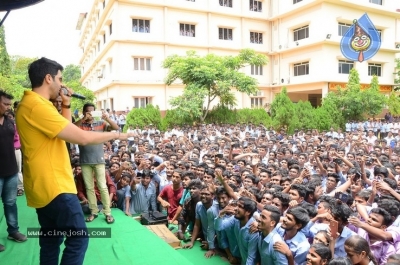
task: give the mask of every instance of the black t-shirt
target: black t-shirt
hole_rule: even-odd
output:
[[[4,120],[2,126],[0,123],[0,177],[8,177],[18,173],[18,169],[17,164],[15,153],[14,143],[15,125],[13,121],[6,116],[4,116]]]

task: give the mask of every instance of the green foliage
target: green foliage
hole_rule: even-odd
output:
[[[131,125],[135,127],[138,126],[141,128],[150,124],[152,124],[156,127],[160,129],[162,125],[161,121],[161,117],[160,110],[158,106],[154,107],[153,105],[149,104],[144,108],[135,108],[131,110],[128,114],[126,118],[126,124],[123,130],[124,130],[125,133],[130,124]]]
[[[195,51],[188,51],[186,56],[171,55],[163,63],[163,67],[169,70],[165,82],[168,86],[180,79],[185,86],[183,94],[176,98],[170,100],[170,104],[179,112],[178,116],[194,119],[198,119],[203,122],[209,113],[211,102],[217,98],[219,98],[222,105],[231,107],[236,105],[236,101],[232,89],[248,94],[252,94],[258,91],[257,80],[237,71],[247,65],[251,64],[259,66],[267,64],[268,61],[265,55],[256,54],[254,50],[248,49],[244,49],[236,56],[218,56],[214,54],[209,54],[204,57],[197,55]]]
[[[309,101],[299,101],[298,103],[294,104],[294,115],[290,127],[292,129],[301,129],[299,128],[311,129],[316,128],[316,125],[314,115],[315,109],[314,109]]]
[[[295,114],[295,110],[293,102],[290,99],[287,94],[287,91],[286,87],[283,87],[281,92],[275,96],[274,100],[271,104],[270,113],[271,113],[272,123],[275,128],[278,129],[284,128],[285,129],[289,129],[293,118]]]
[[[364,91],[363,91],[362,95],[363,101],[363,108],[364,112],[370,116],[375,116],[381,113],[384,107],[387,102],[387,100],[385,96],[379,92],[379,86],[378,79],[375,75],[372,79],[371,83],[369,88]]]
[[[328,130],[332,127],[337,128],[344,128],[345,122],[343,115],[342,109],[338,108],[337,103],[336,105],[337,100],[335,92],[329,92],[327,96],[323,99],[322,106],[317,109],[316,114],[316,128],[324,130]]]
[[[181,126],[187,124],[192,124],[193,122],[194,121],[188,118],[185,118],[179,115],[180,113],[176,109],[166,110],[166,114],[164,118],[162,118],[161,125],[159,129],[163,131],[164,131],[168,128],[172,128],[177,125]]]
[[[10,94],[14,96],[14,100],[17,101],[21,100],[22,97],[25,89],[21,84],[17,77],[15,76],[9,76],[7,77],[0,74],[0,88],[9,94]]]
[[[65,67],[62,74],[63,78],[63,82],[77,81],[80,80],[81,76],[81,71],[79,66],[77,65],[70,64]]]
[[[207,117],[205,121],[206,123],[227,124],[246,123],[251,122],[254,124],[262,124],[266,126],[271,126],[271,119],[267,112],[262,108],[247,108],[241,109],[235,110],[237,109],[231,109],[222,105],[218,105],[212,109]]]
[[[28,74],[28,68],[30,64],[31,63],[37,59],[38,58],[32,58],[20,56],[11,56],[11,63],[10,61],[11,69],[11,75],[19,80],[18,82],[25,88],[31,88],[31,85]]]
[[[254,124],[260,124],[260,123],[267,127],[271,126],[272,122],[271,118],[268,114],[265,109],[261,108],[251,108],[253,109],[247,108],[243,108],[245,109],[240,109],[236,111],[236,122],[242,123],[246,123],[251,122]]]
[[[363,106],[363,97],[361,92],[361,88],[359,80],[359,75],[356,69],[354,68],[350,70],[349,79],[345,89],[339,89],[337,94],[338,96],[338,103],[337,107],[343,110],[342,114],[346,120],[362,120],[363,118],[362,114],[364,113]]]
[[[6,48],[5,33],[4,26],[1,26],[0,29],[0,74],[4,76],[9,76],[11,72],[10,67],[10,59]]]
[[[400,99],[396,92],[392,91],[390,95],[389,94],[388,103],[387,101],[389,111],[392,115],[396,116],[400,115]]]
[[[395,91],[400,91],[400,58],[396,58],[395,61],[396,66],[395,69],[396,67],[396,72],[394,74],[394,82],[396,85],[394,88]]]
[[[80,84],[79,79],[77,80],[72,80],[64,83],[67,87],[71,88],[75,93],[82,95],[86,97],[86,100],[77,99],[75,98],[71,98],[71,109],[74,110],[82,111],[83,109],[83,105],[86,103],[94,103],[95,97],[94,92],[89,89],[88,89]]]
[[[237,121],[237,111],[222,105],[217,105],[210,111],[205,121],[205,123],[215,123],[230,124],[234,124],[240,121]]]

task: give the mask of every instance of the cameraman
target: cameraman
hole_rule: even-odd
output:
[[[106,182],[105,170],[105,166],[103,144],[98,144],[96,145],[91,145],[83,146],[79,145],[80,155],[80,162],[82,170],[82,174],[86,190],[89,207],[91,214],[86,218],[86,222],[91,222],[98,216],[99,210],[97,206],[97,200],[95,195],[94,178],[96,179],[97,186],[101,195],[101,201],[103,205],[103,211],[106,216],[106,223],[111,224],[115,221],[111,214],[110,203],[110,198],[111,194],[108,193]],[[102,120],[95,120],[92,116],[93,111],[95,111],[95,106],[91,103],[86,103],[83,107],[83,118],[74,124],[81,129],[87,131],[103,132],[107,130],[119,130],[119,126],[104,112],[102,114]]]

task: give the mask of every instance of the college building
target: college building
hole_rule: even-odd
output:
[[[268,108],[274,97],[285,86],[292,101],[307,100],[314,106],[321,105],[321,98],[338,86],[345,86],[351,68],[356,68],[360,75],[360,81],[363,87],[368,87],[374,74],[379,77],[380,90],[388,95],[394,84],[395,56],[400,50],[400,2],[391,0],[215,0],[95,0],[90,12],[80,14],[76,28],[81,32],[79,47],[83,50],[80,62],[82,73],[81,81],[84,86],[94,91],[97,101],[98,108],[109,108],[118,111],[146,106],[148,104],[158,105],[162,111],[170,108],[169,99],[181,94],[184,86],[179,81],[169,86],[163,82],[168,70],[162,68],[162,62],[169,56],[175,54],[184,56],[188,50],[194,50],[200,55],[211,53],[219,55],[237,55],[241,49],[250,48],[268,57],[269,63],[262,67],[247,66],[240,70],[258,80],[259,92],[253,95],[237,92],[237,108],[262,107]],[[350,61],[343,56],[340,49],[340,41],[355,19],[360,18],[366,12],[381,35],[381,48],[374,57],[361,63]]]

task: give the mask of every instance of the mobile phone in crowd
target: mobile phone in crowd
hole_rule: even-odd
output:
[[[240,167],[241,166],[235,165],[234,168],[235,171],[239,171]]]
[[[348,202],[349,198],[349,194],[340,192],[336,192],[335,194],[335,198],[340,200],[341,201],[345,204]]]
[[[329,224],[329,226],[332,238],[336,239],[337,238],[338,228],[338,222],[335,220],[331,220]]]

